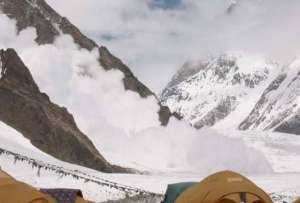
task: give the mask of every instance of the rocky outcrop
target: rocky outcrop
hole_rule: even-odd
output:
[[[162,125],[165,126],[168,124],[170,118],[173,117],[177,119],[177,120],[181,120],[182,119],[182,115],[181,117],[178,113],[174,112],[173,114],[167,106],[164,106],[160,104],[159,118]]]
[[[218,105],[209,112],[202,118],[194,124],[195,128],[199,129],[205,126],[212,126],[216,124],[219,121],[223,119],[231,113],[235,108],[237,104],[236,100],[237,100],[235,96],[229,96],[222,100],[220,101]]]
[[[107,70],[114,69],[118,69],[123,72],[124,76],[125,76],[123,80],[125,89],[128,90],[135,91],[133,92],[138,92],[140,96],[144,98],[151,95],[155,96],[153,92],[152,92],[142,83],[137,79],[131,71],[122,61],[111,54],[107,48],[103,46],[99,48],[100,58],[99,60],[102,66],[103,67]]]
[[[72,37],[75,43],[79,45],[79,47],[89,50],[98,49],[100,57],[99,62],[105,70],[117,69],[123,72],[124,76],[123,83],[126,90],[137,92],[140,96],[144,98],[148,96],[155,96],[153,92],[137,79],[129,68],[119,59],[110,53],[106,47],[102,46],[99,47],[95,42],[81,33],[79,29],[72,24],[67,18],[61,16],[55,11],[43,0],[0,0],[0,10],[9,17],[16,20],[17,28],[20,31],[28,27],[34,27],[37,31],[37,35],[36,42],[39,44],[46,44],[53,43],[55,37],[61,33],[68,34]],[[164,116],[160,118],[162,125],[168,124],[169,117],[164,115]]]
[[[296,114],[286,121],[282,122],[279,126],[275,128],[275,131],[285,133],[300,135],[300,112],[299,110]]]
[[[13,49],[0,50],[0,67],[1,71],[0,88],[0,120],[17,130],[30,140],[33,145],[45,152],[61,160],[99,170],[105,172],[126,172],[126,170],[119,167],[110,165],[96,149],[91,141],[77,127],[73,117],[66,109],[51,102],[49,98],[45,93],[41,93],[30,72]]]

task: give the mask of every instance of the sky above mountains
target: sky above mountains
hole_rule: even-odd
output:
[[[152,0],[154,1],[150,2],[150,7],[154,8],[155,10],[155,8],[168,9],[173,9],[181,5],[182,1],[180,0]]]
[[[139,79],[158,94],[170,80],[172,76],[181,65],[188,60],[200,59],[208,55],[215,55],[228,51],[243,51],[247,53],[259,54],[283,63],[288,63],[299,53],[300,43],[300,28],[298,24],[300,5],[300,1],[296,0],[285,1],[279,0],[255,0],[251,1],[245,0],[153,0],[87,0],[83,3],[79,0],[46,0],[61,14],[67,17],[85,33],[101,45],[105,45],[117,56],[130,66]]]

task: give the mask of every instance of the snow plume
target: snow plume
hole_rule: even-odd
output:
[[[133,131],[138,131],[147,127],[159,125],[158,112],[159,108],[154,97],[149,97],[146,99],[141,99],[138,94],[131,91],[125,91],[123,85],[123,73],[118,70],[105,71],[99,64],[97,60],[99,56],[98,50],[94,49],[91,53],[86,50],[78,50],[74,44],[70,36],[62,36],[56,39],[54,45],[48,45],[31,48],[20,53],[25,62],[31,70],[39,86],[53,98],[56,103],[66,106],[70,111],[80,115],[85,115],[84,121],[84,126],[88,126],[90,122],[90,118],[96,118],[93,120],[99,120],[99,118],[104,118],[115,127],[120,127],[128,132]],[[96,124],[94,125],[102,125],[100,123]]]
[[[131,137],[125,136],[120,136],[123,132],[110,128],[105,129],[110,132],[102,134],[100,139],[96,140],[92,139],[100,148],[106,157],[112,160],[117,160],[116,164],[121,164],[130,163],[132,167],[147,167],[147,169],[154,169],[172,171],[192,171],[207,174],[221,170],[233,170],[245,173],[264,173],[273,171],[271,167],[263,154],[247,146],[241,139],[225,137],[213,130],[209,129],[198,130],[191,128],[188,124],[181,121],[172,120],[166,129],[166,127],[157,127],[149,128],[131,135]]]
[[[125,91],[122,81],[123,75],[120,71],[116,70],[105,71],[99,64],[97,60],[99,56],[97,50],[89,51],[77,48],[70,36],[62,35],[57,38],[54,44],[38,46],[34,41],[35,33],[34,29],[23,30],[17,37],[14,22],[0,15],[0,27],[6,32],[1,32],[0,48],[6,48],[11,47],[16,49],[25,63],[32,73],[35,80],[42,91],[46,92],[55,103],[65,106],[74,116],[79,128],[88,135],[102,154],[112,162],[133,167],[164,170],[186,170],[208,172],[224,169],[231,169],[243,172],[269,172],[271,169],[264,155],[246,146],[242,141],[224,137],[211,130],[204,130],[198,131],[183,122],[172,120],[167,128],[159,125],[157,112],[159,108],[154,97],[149,97],[145,99],[140,98],[135,92]]]
[[[54,45],[48,45],[38,46],[34,41],[36,34],[34,29],[27,29],[21,32],[19,36],[16,36],[16,29],[13,22],[2,15],[0,23],[1,29],[7,32],[1,32],[0,47],[7,48],[15,48],[31,72],[34,78],[41,90],[47,93],[54,102],[67,107],[72,112],[79,115],[85,115],[85,119],[82,120],[84,126],[89,125],[89,118],[95,118],[96,121],[100,117],[104,118],[115,127],[119,127],[127,131],[137,131],[147,127],[159,125],[158,113],[159,107],[154,97],[150,96],[146,99],[141,99],[137,93],[130,91],[124,91],[123,80],[124,74],[118,70],[105,71],[99,64],[98,60],[99,56],[98,50],[94,50],[90,52],[84,49],[79,49],[74,43],[72,38],[68,35],[63,35],[55,40]]]

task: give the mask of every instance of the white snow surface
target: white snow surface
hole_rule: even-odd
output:
[[[287,173],[300,172],[300,136],[291,134],[280,133],[268,131],[243,131],[231,130],[217,129],[220,131],[226,136],[233,137],[237,137],[243,139],[247,146],[250,146],[262,152],[267,159],[270,163],[274,171],[278,173]]]
[[[120,199],[125,197],[125,192],[105,186],[100,186],[92,182],[88,182],[68,176],[62,176],[50,170],[41,169],[38,175],[38,169],[32,167],[32,165],[24,161],[15,161],[14,157],[6,154],[1,154],[0,159],[0,168],[5,171],[17,179],[32,185],[38,188],[66,188],[81,189],[83,192],[86,199],[98,202],[116,199]],[[93,176],[97,176],[99,178],[104,178],[108,175],[90,169],[60,161],[35,148],[27,139],[13,129],[1,122],[0,123],[0,148],[6,150],[49,164],[53,164],[60,167],[67,169],[67,171],[71,171],[75,174],[80,175],[77,171]]]
[[[247,132],[248,137],[244,132],[235,131],[226,133],[228,136],[237,137],[243,137],[247,145],[255,147],[263,152],[270,161],[275,172],[260,174],[243,173],[267,192],[272,195],[277,202],[282,202],[282,200],[291,201],[300,195],[300,152],[299,148],[300,142],[300,138],[296,136],[277,133]],[[106,174],[82,167],[60,161],[42,152],[31,145],[29,141],[17,132],[4,124],[0,122],[0,147],[44,162],[57,165],[78,174],[82,172],[88,175],[119,183],[120,184],[139,188],[151,192],[162,194],[164,193],[168,184],[172,183],[188,181],[199,181],[203,178],[212,173],[192,171],[156,171],[146,175],[130,174]],[[97,202],[101,202],[107,200],[125,198],[125,193],[117,189],[111,188],[93,183],[75,179],[69,176],[61,176],[48,170],[40,169],[40,176],[37,169],[26,163],[18,161],[14,164],[14,158],[3,153],[0,157],[0,167],[4,170],[18,179],[39,188],[70,188],[81,189],[85,197],[90,200]]]

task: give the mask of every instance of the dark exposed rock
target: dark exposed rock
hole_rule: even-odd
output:
[[[226,14],[230,15],[231,14],[235,11],[237,6],[237,2],[236,1],[232,1],[229,5],[227,9],[226,10]]]
[[[199,129],[205,126],[212,126],[217,122],[220,120],[224,119],[227,116],[235,109],[236,105],[236,97],[229,97],[229,96],[222,100],[214,109],[209,112],[200,120],[194,124],[195,128]]]
[[[131,71],[122,61],[111,54],[107,48],[103,46],[99,48],[100,55],[100,59],[99,60],[102,66],[103,67],[107,70],[113,69],[117,69],[121,70],[124,74],[125,76],[123,80],[125,89],[137,92],[141,95],[140,96],[144,98],[151,95],[155,94],[149,90],[145,85],[138,81],[138,80]]]
[[[286,121],[285,121],[279,125],[279,126],[275,128],[275,131],[285,133],[300,135],[300,113],[299,111],[296,115]]]
[[[66,109],[51,102],[45,93],[41,93],[38,87],[34,81],[30,72],[12,48],[5,51],[0,50],[1,62],[0,97],[0,120],[17,130],[30,140],[33,145],[45,152],[61,160],[106,172],[125,172],[128,171],[119,167],[110,165],[96,149],[91,141],[77,127],[73,117]]]
[[[110,53],[108,49],[102,46],[100,47],[92,40],[81,33],[79,29],[72,24],[67,18],[61,16],[54,10],[43,0],[0,0],[0,10],[10,18],[15,19],[17,23],[17,29],[20,31],[28,27],[34,27],[37,31],[37,35],[36,42],[39,44],[46,44],[53,43],[54,39],[61,32],[65,34],[69,34],[73,39],[76,44],[80,47],[91,51],[97,47],[100,56],[99,60],[100,64],[107,70],[114,69],[118,69],[123,72],[124,76],[123,82],[125,90],[130,90],[138,93],[142,97],[144,98],[148,96],[155,96],[153,92],[137,79],[128,67],[119,59]],[[159,118],[163,123],[168,123],[169,117],[165,116]]]
[[[40,44],[51,43],[54,41],[55,36],[59,34],[59,33],[49,20],[45,18],[38,8],[33,9],[31,4],[27,1],[23,0],[0,0],[0,8],[4,14],[6,14],[8,17],[16,20],[16,24],[18,32],[19,32],[24,29],[31,26],[36,28],[37,34],[36,42]]]
[[[167,126],[168,123],[170,118],[171,117],[173,116],[179,120],[183,119],[182,118],[182,116],[181,116],[177,113],[176,112],[172,113],[168,107],[164,106],[163,107],[161,104],[159,113],[159,117],[161,124],[161,125],[166,126]]]

